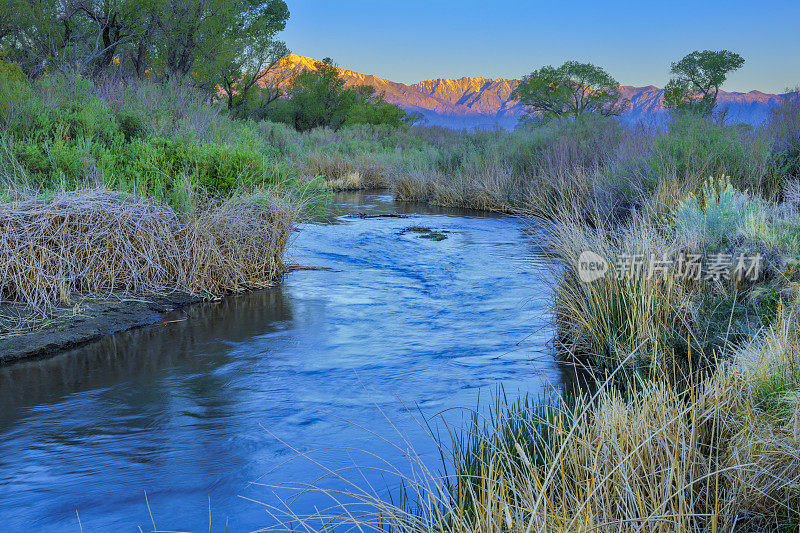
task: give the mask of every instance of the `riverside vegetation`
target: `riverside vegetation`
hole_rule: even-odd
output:
[[[800,521],[800,389],[797,294],[800,275],[800,101],[790,97],[761,128],[728,124],[679,105],[668,126],[628,126],[596,112],[529,122],[515,131],[458,132],[414,126],[368,91],[353,93],[353,113],[343,118],[318,114],[317,128],[298,127],[297,109],[271,115],[260,107],[224,106],[183,79],[80,73],[63,68],[31,76],[10,59],[0,61],[0,156],[3,299],[46,314],[85,295],[182,291],[211,296],[268,285],[282,272],[283,251],[299,216],[318,205],[324,189],[391,189],[396,198],[538,216],[551,221],[549,250],[556,259],[553,306],[561,358],[587,368],[598,380],[591,392],[500,404],[488,423],[476,421],[451,443],[440,442],[446,470],[405,479],[409,505],[398,506],[354,489],[358,510],[344,509],[338,520],[365,528],[391,527],[402,531],[767,531],[796,530]],[[588,285],[579,280],[576,259],[588,249],[611,259],[624,254],[757,254],[764,258],[762,276],[751,282],[721,279],[686,280],[675,273],[650,279],[606,277]],[[325,87],[343,91],[334,80]]]
[[[502,403],[485,422],[476,421],[450,442],[440,441],[443,469],[434,473],[411,455],[414,475],[403,478],[407,504],[399,506],[355,487],[346,493],[356,504],[339,506],[312,518],[291,516],[291,524],[343,524],[410,531],[795,531],[800,524],[800,385],[798,371],[798,290],[800,279],[800,181],[800,99],[789,96],[763,126],[731,125],[694,113],[677,112],[666,127],[630,126],[594,115],[530,125],[513,132],[454,133],[427,127],[402,132],[375,130],[352,149],[362,131],[316,132],[313,137],[327,140],[309,160],[331,183],[345,177],[354,185],[362,175],[383,175],[396,197],[448,205],[522,213],[550,220],[549,249],[554,258],[553,308],[559,356],[588,370],[598,380],[592,393]],[[710,278],[688,279],[672,269],[668,275],[627,279],[608,276],[589,284],[579,280],[578,257],[587,249],[608,258],[695,255],[708,262],[715,255],[761,257],[758,279]]]
[[[192,90],[177,84],[124,84],[92,80],[78,74],[59,73],[31,82],[21,76],[2,79],[0,157],[2,250],[3,300],[19,303],[40,314],[48,314],[59,306],[73,306],[81,297],[131,293],[160,293],[179,291],[208,296],[268,285],[282,272],[284,248],[304,207],[315,202],[316,186],[279,157],[275,148],[259,137],[252,127],[230,120]]]

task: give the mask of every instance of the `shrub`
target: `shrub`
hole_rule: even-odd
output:
[[[219,120],[212,106],[185,88],[139,82],[129,85],[102,80],[96,82],[71,74],[60,74],[38,81],[28,98],[18,107],[6,128],[7,156],[24,171],[32,185],[42,190],[53,188],[80,188],[88,182],[93,185],[101,184],[167,201],[175,199],[183,209],[187,208],[184,194],[179,190],[191,190],[217,196],[229,195],[240,187],[264,187],[297,180],[297,170],[283,161],[279,150],[262,137],[253,123]],[[185,180],[191,180],[195,183],[187,189]]]
[[[316,62],[313,70],[303,71],[293,78],[287,90],[287,100],[278,103],[272,113],[267,110],[267,116],[273,119],[282,119],[299,131],[307,131],[315,128],[326,127],[337,130],[346,125],[366,124],[399,127],[405,125],[411,118],[404,110],[397,106],[386,102],[382,94],[377,94],[372,86],[345,87],[345,83],[338,68],[327,62]]]
[[[759,133],[747,133],[735,127],[724,127],[715,125],[708,120],[692,115],[677,115],[669,125],[667,133],[657,138],[642,170],[655,184],[660,177],[675,174],[681,179],[698,184],[709,175],[723,175],[730,176],[733,184],[742,189],[760,190],[769,172],[769,165],[771,152],[769,142]]]
[[[737,197],[737,192],[730,183],[725,179],[718,181],[709,178],[697,193],[688,195],[677,208],[675,214],[675,225],[684,242],[716,246],[727,243],[735,236],[740,225],[740,218],[743,214],[742,209],[746,202]]]
[[[17,63],[7,60],[0,54],[0,125],[7,127],[7,123],[13,119],[12,113],[15,113],[26,97],[29,89],[29,83],[28,78]]]
[[[24,72],[19,64],[10,60],[0,52],[0,79],[5,81],[14,83],[17,82],[28,82],[28,77]]]

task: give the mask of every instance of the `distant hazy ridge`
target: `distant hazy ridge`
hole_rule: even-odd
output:
[[[520,80],[513,79],[463,78],[426,80],[411,85],[390,81],[385,79],[340,68],[347,85],[372,85],[379,93],[384,92],[387,101],[408,110],[422,113],[427,119],[427,124],[451,127],[497,126],[512,128],[523,114],[523,105],[510,97]],[[743,122],[755,125],[760,123],[767,117],[769,109],[780,101],[781,95],[767,94],[757,91],[742,93],[721,91],[718,98],[719,106],[728,108],[728,122],[735,123]],[[659,120],[664,114],[663,90],[651,85],[644,87],[622,86],[623,95],[631,101],[631,107],[623,118],[630,121],[649,120]],[[315,59],[294,55],[287,57],[288,66],[293,69],[314,69]]]

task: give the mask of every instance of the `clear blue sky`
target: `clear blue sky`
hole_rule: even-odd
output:
[[[427,79],[472,76],[516,78],[542,65],[557,65],[569,59],[592,62],[605,68],[624,85],[664,85],[668,78],[669,63],[696,49],[729,49],[746,57],[745,67],[730,76],[724,90],[777,92],[800,85],[800,0],[750,2],[738,1],[648,2],[510,0],[506,1],[367,0],[287,0],[292,14],[283,38],[294,53],[317,58],[329,56],[341,67],[406,83]]]

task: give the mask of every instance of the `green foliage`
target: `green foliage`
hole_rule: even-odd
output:
[[[336,67],[328,63],[316,62],[315,71],[304,71],[296,76],[287,92],[291,103],[291,118],[293,126],[299,131],[305,131],[318,127],[329,127],[333,129],[338,129],[346,123],[349,109],[355,102],[356,92],[344,89],[344,81],[340,76]]]
[[[451,461],[444,462],[443,469],[447,473],[444,494],[451,499],[451,508],[460,510],[467,523],[474,523],[485,510],[485,503],[479,500],[482,485],[486,483],[487,468],[489,464],[497,471],[524,471],[534,468],[547,468],[560,454],[560,449],[563,445],[565,432],[555,428],[570,428],[575,420],[575,416],[585,404],[584,399],[571,395],[564,397],[545,397],[535,400],[527,396],[510,400],[502,390],[493,404],[489,416],[481,417],[476,413],[461,431],[453,435],[452,450],[453,456]],[[509,496],[514,500],[518,499],[511,490]]]
[[[8,50],[12,57],[20,61],[27,72],[37,76],[71,67],[84,74],[123,73],[143,77],[187,79],[211,93],[219,86],[243,96],[237,102],[246,101],[249,93],[278,59],[289,53],[286,46],[276,38],[285,27],[290,13],[284,0],[126,0],[72,2],[68,5],[50,0],[0,0],[0,50]]]
[[[667,84],[664,91],[664,97],[667,107],[675,110],[692,112],[705,116],[709,116],[715,108],[720,87],[725,81],[728,73],[737,70],[743,66],[745,61],[740,55],[726,50],[714,51],[706,50],[692,52],[677,62],[671,64],[671,72],[674,76]]]
[[[767,214],[766,209],[757,201],[751,201],[748,206],[741,215],[740,232],[748,241],[762,244],[768,247],[774,247],[778,245],[778,235],[776,226]]]
[[[347,88],[338,68],[329,62],[316,62],[315,69],[302,72],[295,76],[287,92],[288,100],[278,107],[271,118],[282,120],[293,125],[297,131],[306,131],[320,127],[327,127],[336,130],[346,125],[369,124],[374,125],[385,124],[397,127],[405,124],[411,117],[399,107],[386,102],[383,95],[376,95],[373,87],[366,86]]]
[[[696,241],[710,245],[718,245],[728,243],[736,235],[742,214],[743,204],[737,197],[737,192],[727,180],[719,180],[709,179],[696,194],[690,194],[680,203],[675,212],[675,228],[684,235],[689,242]]]
[[[254,124],[231,121],[214,113],[212,108],[195,94],[193,103],[184,101],[192,94],[186,91],[176,97],[171,84],[134,86],[111,98],[111,103],[97,94],[98,88],[91,81],[79,76],[58,75],[40,79],[31,90],[28,98],[20,104],[4,129],[3,139],[7,148],[0,156],[0,168],[10,164],[24,171],[29,186],[42,190],[79,187],[92,179],[115,189],[136,192],[165,200],[182,209],[189,208],[191,195],[227,196],[240,188],[297,184],[297,169],[284,161],[278,149],[261,136]]]
[[[523,104],[528,106],[530,114],[547,119],[552,118],[576,117],[584,113],[597,113],[608,116],[618,115],[627,107],[628,102],[622,98],[619,88],[619,83],[603,69],[592,64],[569,61],[558,67],[546,66],[523,77],[514,94]]]
[[[758,315],[761,322],[764,327],[769,327],[773,325],[779,317],[782,304],[780,294],[773,286],[762,298],[759,304],[758,311]]]
[[[380,125],[383,124],[395,127],[399,127],[404,125],[413,119],[404,110],[397,106],[386,102],[383,94],[377,95],[368,93],[366,91],[354,100],[353,104],[349,110],[347,119],[345,124],[350,126],[360,124]]]
[[[0,125],[5,125],[8,119],[7,117],[19,107],[26,96],[29,86],[28,78],[17,63],[9,60],[0,54]]]
[[[755,398],[755,404],[764,412],[771,416],[778,422],[785,422],[794,411],[794,403],[797,394],[800,389],[800,370],[795,361],[780,364],[762,377],[753,387],[753,391]]]
[[[279,88],[269,87],[261,87],[257,83],[250,85],[247,79],[243,79],[231,86],[231,95],[225,94],[225,100],[231,117],[241,119],[264,119],[269,107],[278,103],[282,92]]]
[[[773,227],[777,235],[778,243],[784,247],[794,252],[796,258],[800,258],[800,219],[777,220]]]
[[[741,189],[761,189],[763,178],[769,174],[771,153],[769,140],[756,133],[745,133],[734,127],[722,127],[702,118],[690,115],[680,115],[673,118],[666,134],[656,137],[653,147],[642,161],[644,165],[642,171],[656,180],[664,176],[674,175],[683,180],[697,182],[712,175],[725,175],[730,176],[734,184]]]
[[[289,54],[289,50],[283,42],[277,40],[277,33],[283,30],[289,17],[289,10],[284,0],[268,0],[244,19],[246,23],[238,30],[239,46],[235,49],[240,51],[222,68],[220,86],[224,92],[229,111],[236,117],[249,117],[263,109],[282,95],[279,85],[282,80],[280,74],[281,60]]]
[[[4,54],[0,53],[0,77],[4,82],[13,83],[20,83],[28,81],[28,77],[23,71],[19,64],[8,59]]]

